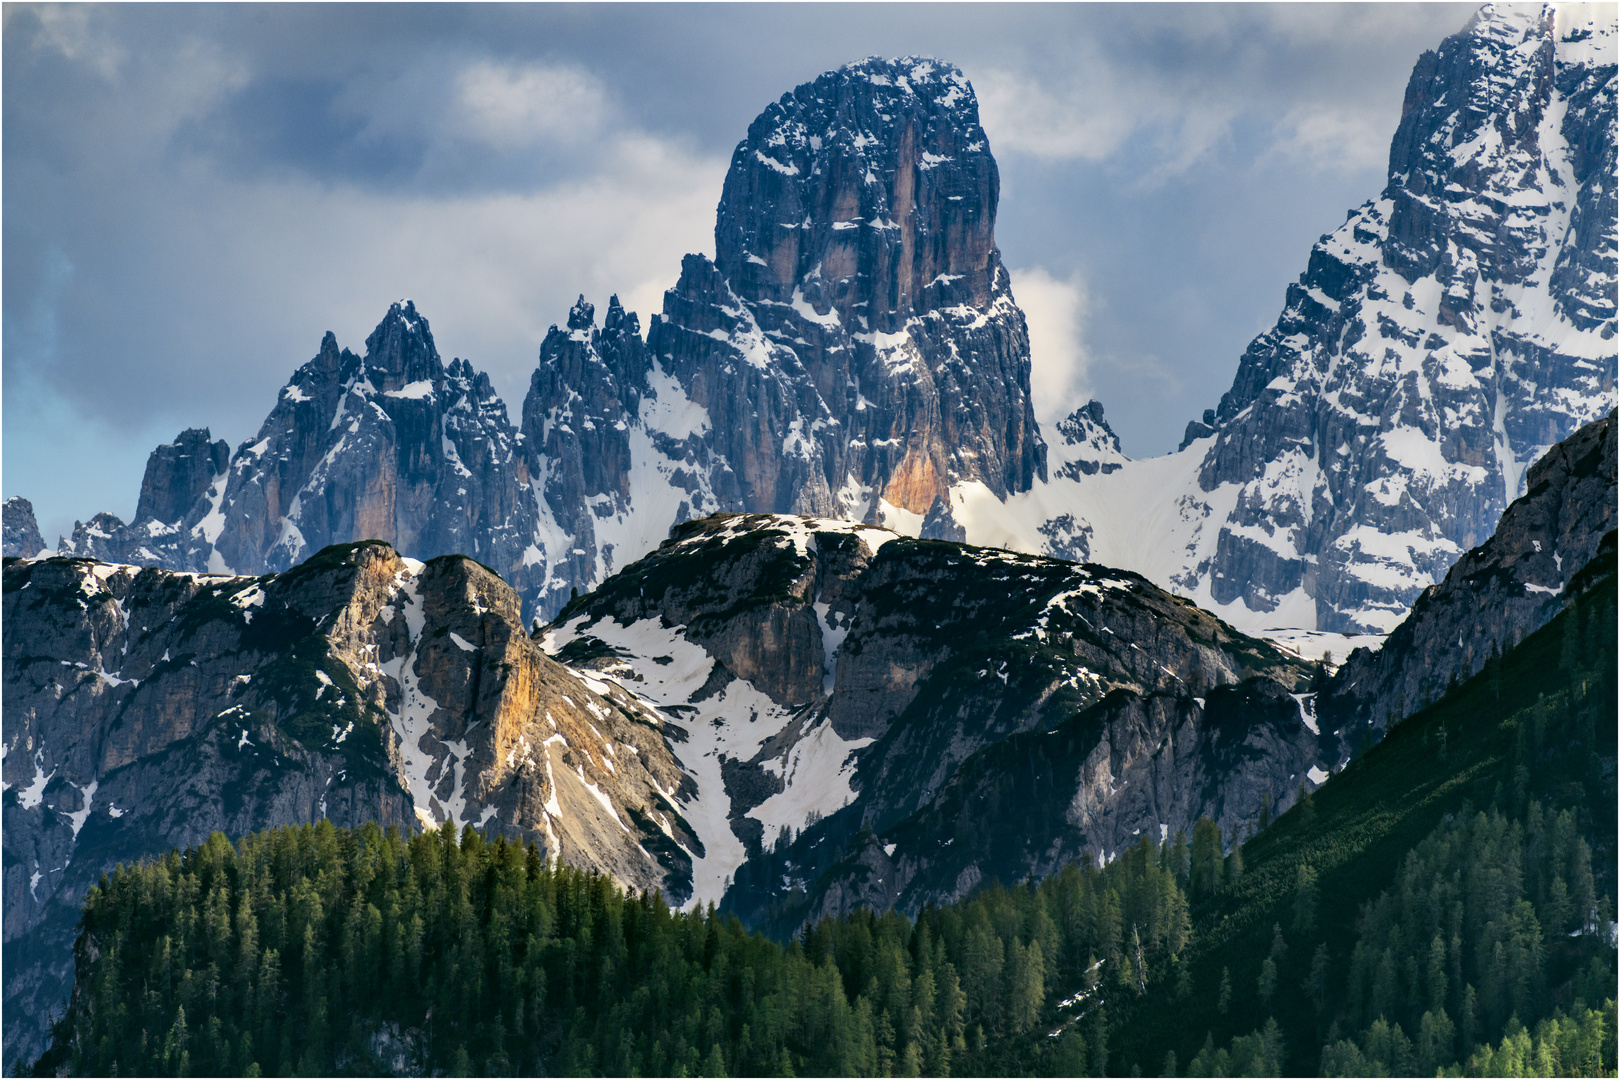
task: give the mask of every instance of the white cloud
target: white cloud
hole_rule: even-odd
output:
[[[1181,5],[1139,22],[1123,15],[1107,32],[1064,41],[1065,63],[988,64],[969,71],[980,101],[981,119],[996,154],[1023,154],[1047,163],[1106,161],[1123,165],[1131,185],[1150,188],[1218,160],[1234,146],[1249,159],[1284,161],[1312,170],[1383,169],[1415,38],[1432,44],[1464,25],[1469,9],[1440,4],[1370,5],[1266,4],[1245,6]]]
[[[1389,117],[1362,108],[1344,107],[1329,103],[1320,102],[1296,105],[1287,112],[1274,128],[1274,140],[1266,156],[1283,158],[1315,170],[1380,169],[1387,163],[1390,143]]]
[[[1151,150],[1138,182],[1152,184],[1188,171],[1227,137],[1241,107],[1235,99],[1140,78],[1140,72],[1117,71],[1104,62],[1081,63],[1061,81],[990,68],[977,73],[972,81],[980,102],[981,120],[995,153],[1021,153],[1046,162],[1107,160],[1119,154],[1133,137],[1147,136]]]
[[[605,94],[598,80],[581,69],[534,64],[515,67],[482,60],[463,69],[457,80],[458,104],[469,130],[492,147],[505,150],[523,148],[547,138],[575,139],[595,134],[606,112]]]
[[[995,152],[1024,153],[1045,160],[1101,160],[1113,153],[1140,121],[1102,95],[1085,94],[1079,87],[1060,89],[1043,85],[1032,77],[993,68],[977,72],[972,81],[980,104],[981,120]]]
[[[1015,297],[1025,314],[1031,346],[1031,385],[1037,420],[1048,427],[1088,401],[1092,393],[1088,370],[1090,358],[1083,339],[1089,299],[1085,284],[1077,274],[1059,279],[1040,267],[1010,271]]]
[[[40,33],[35,46],[52,48],[69,60],[92,67],[103,79],[111,82],[116,79],[127,54],[110,36],[91,24],[92,11],[88,6],[77,4],[46,4],[31,9],[39,23]],[[8,24],[19,11],[30,10],[23,5],[7,4],[4,10],[4,19]]]

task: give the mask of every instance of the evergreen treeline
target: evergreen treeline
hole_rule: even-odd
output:
[[[966,902],[907,918],[866,912],[817,924],[787,947],[745,931],[735,919],[713,911],[677,913],[656,894],[626,894],[605,877],[546,863],[535,849],[448,827],[407,839],[371,826],[351,832],[324,823],[259,832],[234,845],[218,833],[198,849],[114,872],[87,896],[78,948],[78,980],[72,1005],[38,1071],[104,1075],[315,1074],[437,1070],[459,1075],[555,1072],[658,1075],[782,1074],[902,1075],[1028,1071],[1078,1074],[1107,1067],[1107,1023],[1098,998],[1115,986],[1137,993],[1164,976],[1189,932],[1188,906],[1170,862],[1180,848],[1143,843],[1105,868],[1071,867],[1038,885],[988,888]],[[1060,986],[1080,988],[1066,1008],[1054,1007]]]
[[[1356,941],[1345,971],[1330,966],[1326,944],[1318,945],[1298,987],[1320,1013],[1334,1000],[1331,983],[1341,982],[1344,1013],[1331,1024],[1318,1071],[1321,1076],[1601,1076],[1615,1073],[1615,974],[1609,942],[1612,901],[1594,893],[1590,848],[1575,832],[1575,814],[1549,814],[1533,801],[1524,822],[1512,821],[1499,812],[1465,812],[1446,821],[1405,858],[1396,885],[1361,907]],[[1188,1076],[1283,1075],[1281,1032],[1274,1017],[1260,1030],[1217,1050],[1211,1037],[1188,1065]],[[1273,926],[1273,947],[1262,963],[1257,994],[1268,1000],[1277,989],[1279,959],[1285,961],[1290,947],[1280,925]],[[1542,1017],[1532,1035],[1520,1017]],[[1354,1034],[1338,1039],[1342,1026]]]
[[[1227,856],[1224,876],[1207,856],[1203,883],[1194,877],[1193,933],[1184,959],[1190,991],[1121,1003],[1114,1033],[1118,1064],[1144,1073],[1202,1075],[1613,1075],[1616,1068],[1616,598],[1612,557],[1587,569],[1599,578],[1569,610],[1502,656],[1493,656],[1479,675],[1405,721],[1330,783]]]

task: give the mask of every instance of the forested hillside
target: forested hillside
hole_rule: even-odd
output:
[[[654,893],[626,894],[604,877],[546,864],[537,851],[448,826],[407,840],[394,830],[342,830],[324,823],[253,834],[234,846],[218,833],[199,849],[115,873],[88,897],[78,955],[80,978],[72,1008],[39,1070],[79,1074],[307,1074],[442,1071],[460,1075],[563,1072],[620,1075],[828,1074],[885,1075],[1101,1070],[1107,1062],[1106,1009],[1086,1009],[1088,995],[1058,1006],[1059,987],[1136,984],[1185,946],[1189,925],[1185,895],[1147,841],[1104,869],[1071,867],[1037,886],[987,889],[968,902],[926,913],[914,923],[894,914],[823,921],[787,947],[745,931],[735,919],[712,910],[679,914]],[[1083,1018],[1058,1039],[1035,1039],[1055,1012]]]
[[[1402,725],[1318,792],[1245,842],[1231,843],[1211,821],[1158,845],[1149,837],[1102,869],[1088,859],[1038,883],[988,887],[966,901],[908,918],[862,912],[812,925],[786,945],[749,933],[725,912],[673,912],[656,893],[626,894],[605,878],[546,863],[538,851],[447,827],[407,839],[395,831],[304,825],[206,845],[112,874],[88,896],[79,939],[75,999],[38,1071],[78,1074],[469,1073],[980,1075],[1172,1074],[1589,1074],[1615,1071],[1615,580],[1612,542],[1571,588],[1580,595],[1564,614]]]
[[[1167,1071],[1172,1052],[1189,1075],[1240,1075],[1258,1068],[1281,1074],[1413,1075],[1460,1067],[1473,1075],[1497,1075],[1509,1059],[1482,1057],[1482,1046],[1535,1042],[1538,1023],[1558,1019],[1560,1033],[1585,1048],[1561,1052],[1557,1075],[1574,1075],[1615,1069],[1616,682],[1615,535],[1611,530],[1599,555],[1570,584],[1576,600],[1555,620],[1488,664],[1480,674],[1391,730],[1386,738],[1241,849],[1247,872],[1195,896],[1187,981],[1171,993],[1118,1004],[1118,1056],[1149,1075]]]

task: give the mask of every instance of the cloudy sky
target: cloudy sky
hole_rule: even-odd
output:
[[[147,452],[191,425],[238,443],[254,433],[292,369],[313,356],[326,329],[356,351],[393,299],[409,295],[431,321],[440,351],[488,369],[515,416],[544,333],[581,291],[600,307],[615,290],[646,322],[688,251],[713,252],[713,215],[730,151],[765,104],[821,72],[865,55],[930,55],[956,62],[973,82],[1003,181],[997,239],[1031,323],[1039,409],[1046,420],[1096,396],[1133,457],[1172,451],[1187,421],[1218,402],[1250,337],[1271,325],[1314,240],[1379,191],[1407,76],[1417,56],[1466,23],[1471,5],[495,5],[137,5],[42,7],[6,4],[3,31],[3,493],[32,499],[48,543],[99,509],[132,516]]]

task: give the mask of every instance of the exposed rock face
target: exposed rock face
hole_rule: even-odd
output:
[[[673,524],[717,510],[827,515],[954,536],[949,515],[928,517],[952,484],[971,482],[1000,497],[1027,490],[1045,474],[1045,452],[1030,407],[1027,333],[993,242],[999,184],[971,88],[956,68],[933,61],[870,59],[804,84],[760,115],[734,153],[717,217],[715,261],[689,254],[642,346],[635,321],[613,301],[600,331],[582,297],[563,328],[549,333],[523,409],[524,430],[551,517],[565,537],[541,544],[554,574],[543,609],[572,585],[591,586],[655,546]]]
[[[367,341],[364,360],[339,349],[329,333],[317,357],[296,373],[254,443],[237,452],[215,513],[216,535],[207,537],[212,521],[199,526],[225,566],[241,569],[282,569],[329,543],[368,538],[384,539],[409,555],[464,552],[524,583],[523,553],[535,532],[535,502],[528,491],[525,455],[487,378],[462,360],[442,366],[427,323],[408,300],[395,304]]]
[[[917,812],[885,829],[866,829],[847,841],[845,853],[811,890],[810,910],[816,914],[849,912],[861,906],[908,911],[965,896],[990,879],[1013,882],[1046,875],[1080,859],[1117,854],[1146,834],[1158,840],[1207,815],[1229,829],[1252,824],[1263,799],[1280,795],[1285,806],[1292,802],[1297,784],[1318,761],[1318,742],[1297,696],[1267,678],[1212,689],[1202,702],[1178,693],[1118,691],[1055,725],[1009,735],[968,758]]]
[[[0,511],[3,516],[3,556],[30,558],[47,549],[39,530],[31,502],[25,498],[13,497],[5,501]]]
[[[1204,492],[1237,483],[1238,500],[1206,577],[1214,599],[1263,610],[1301,586],[1314,598],[1323,629],[1386,627],[1463,552],[1487,538],[1507,503],[1523,491],[1523,468],[1556,442],[1608,410],[1615,386],[1615,34],[1613,25],[1577,26],[1550,7],[1540,9],[1484,8],[1466,29],[1419,59],[1391,150],[1389,187],[1317,245],[1277,327],[1253,342],[1217,412],[1218,434],[1199,475]]]
[[[1028,337],[993,239],[999,182],[969,82],[949,64],[914,59],[862,61],[801,86],[762,113],[735,152],[717,216],[715,261],[690,255],[643,343],[638,318],[611,299],[601,328],[584,297],[545,338],[516,433],[483,376],[460,360],[443,369],[426,322],[407,300],[393,306],[358,358],[327,336],[317,357],[295,373],[255,441],[236,450],[226,470],[202,431],[155,451],[133,525],[105,514],[80,527],[61,552],[147,565],[253,573],[283,569],[325,544],[378,537],[415,557],[464,552],[495,568],[521,592],[529,614],[555,612],[575,589],[587,590],[657,545],[673,524],[720,510],[827,514],[949,537],[961,535],[942,496],[963,483],[996,499],[1027,490],[1045,476],[1045,451],[1030,406]]]
[[[1614,399],[1616,337],[1616,31],[1612,9],[1484,7],[1464,30],[1418,60],[1392,147],[1387,188],[1316,244],[1275,328],[1251,342],[1221,406],[1191,424],[1179,455],[1132,464],[1115,477],[1061,477],[1008,511],[964,509],[968,538],[979,541],[1005,517],[1027,518],[1017,542],[1027,547],[1067,535],[1052,527],[1065,512],[1095,528],[1091,558],[1138,569],[1244,626],[1299,626],[1345,632],[1389,630],[1464,551],[1484,542],[1509,502],[1524,490],[1523,470],[1552,444],[1608,412]],[[1141,494],[1170,488],[1168,500]]]
[[[676,733],[675,755],[692,780],[693,800],[682,809],[701,837],[705,852],[694,867],[694,899],[719,902],[737,869],[783,828],[802,829],[808,820],[835,813],[854,797],[852,751],[870,743],[869,736],[840,730],[827,715],[828,698],[835,695],[837,643],[849,627],[856,599],[855,583],[871,561],[872,551],[896,538],[889,530],[842,521],[733,514],[679,525],[665,545],[566,607],[544,638],[545,648],[558,659],[616,682],[667,717],[665,728]]]
[[[600,329],[595,324],[594,307],[581,297],[569,314],[566,328],[550,327],[523,406],[522,431],[530,468],[542,495],[541,529],[533,551],[545,559],[546,574],[535,605],[549,615],[562,605],[573,588],[588,589],[654,547],[667,535],[670,524],[717,510],[723,501],[712,488],[717,479],[727,505],[737,503],[735,486],[705,440],[710,430],[706,412],[691,403],[681,386],[651,362],[634,313],[626,313],[614,295]]]
[[[181,433],[174,444],[158,447],[149,458],[136,511],[136,521],[170,522],[180,520],[207,492],[215,477],[225,473],[229,460],[229,445],[223,440],[211,443],[208,429],[190,429]]]
[[[127,526],[110,513],[95,516],[59,547],[62,553],[125,563],[198,571],[259,573],[283,570],[330,543],[380,538],[412,556],[461,552],[485,562],[531,593],[545,578],[544,560],[532,546],[544,528],[529,478],[531,458],[488,379],[463,360],[442,364],[426,320],[408,299],[395,304],[367,340],[365,358],[341,348],[328,332],[316,357],[295,372],[256,437],[228,456],[224,442],[210,443],[206,429],[183,432],[174,444],[158,447],[149,459],[135,522]]]
[[[1093,399],[1056,425],[1061,447],[1055,454],[1061,458],[1061,465],[1053,471],[1055,475],[1077,480],[1080,476],[1107,475],[1120,470],[1128,460],[1123,454],[1118,438],[1106,422],[1102,403]]]
[[[1493,653],[1498,655],[1546,624],[1588,586],[1588,567],[1604,552],[1614,559],[1617,488],[1616,420],[1615,413],[1584,427],[1557,445],[1528,470],[1526,493],[1509,506],[1491,539],[1462,556],[1440,583],[1427,589],[1379,651],[1358,650],[1342,665],[1320,705],[1324,724],[1353,734],[1369,726],[1375,734],[1440,696],[1453,680],[1460,682],[1478,673]]]
[[[99,513],[86,522],[76,521],[72,535],[59,541],[59,554],[127,564],[192,569],[209,566],[212,562],[207,544],[199,539],[207,529],[199,523],[217,504],[218,486],[225,483],[230,454],[226,441],[211,442],[208,428],[183,430],[173,443],[158,446],[148,458],[134,522],[127,525],[116,514]]]
[[[1547,622],[1586,588],[1611,587],[1616,545],[1616,421],[1613,413],[1556,445],[1528,471],[1528,492],[1510,506],[1492,538],[1463,556],[1440,584],[1429,588],[1379,651],[1358,650],[1317,693],[1299,693],[1272,678],[1236,680],[1263,668],[1220,669],[1221,654],[1200,647],[1197,620],[1182,639],[1174,609],[1076,611],[1075,645],[1090,672],[1108,671],[1108,660],[1085,641],[1082,630],[1108,626],[1143,652],[1125,657],[1165,665],[1157,683],[1143,667],[1100,683],[1105,697],[1064,701],[1061,691],[1032,713],[1040,719],[1007,726],[1004,738],[975,738],[962,719],[998,721],[1042,684],[1034,664],[1008,666],[1008,683],[994,701],[974,701],[969,679],[958,679],[939,704],[955,708],[953,728],[944,707],[921,712],[913,704],[862,753],[856,779],[865,828],[837,839],[845,849],[830,860],[813,845],[827,833],[812,829],[796,844],[763,854],[741,872],[729,900],[760,920],[896,906],[908,911],[960,896],[993,876],[1007,882],[1043,876],[1078,858],[1116,852],[1161,825],[1171,832],[1207,815],[1229,830],[1249,822],[1267,794],[1285,809],[1301,781],[1315,787],[1367,732],[1378,738],[1388,726],[1415,711]],[[881,638],[866,648],[906,655],[906,619],[953,628],[920,600],[918,589],[880,580],[904,546],[891,544],[866,577],[870,596],[892,598],[886,619],[863,607],[844,646],[854,670],[861,668],[861,627],[882,626]],[[802,881],[808,895],[797,905],[766,889],[785,873]],[[964,623],[996,630],[989,612],[970,609]],[[1065,628],[1043,612],[1037,623],[1059,641]],[[962,672],[961,659],[952,656],[935,670]],[[1574,627],[1571,634],[1612,632],[1613,628]],[[1151,601],[1154,592],[1137,588],[1135,598]],[[1020,686],[1022,671],[1036,686]]]
[[[854,842],[864,823],[883,836],[915,814],[930,813],[975,760],[1014,739],[1078,724],[1088,755],[1102,739],[1139,767],[1157,770],[1157,795],[1139,800],[1132,785],[1105,779],[1094,761],[1090,808],[1050,856],[1122,849],[1136,829],[1189,828],[1198,815],[1213,814],[1228,827],[1255,816],[1266,791],[1284,805],[1310,769],[1339,759],[1338,740],[1318,738],[1309,722],[1308,667],[1128,572],[900,536],[876,527],[808,518],[724,515],[679,526],[668,543],[564,610],[544,640],[557,658],[597,668],[690,730],[675,750],[701,794],[687,815],[695,822],[727,823],[724,833],[697,826],[708,854],[694,870],[698,898],[719,896],[753,924],[790,931],[802,917],[867,902],[890,907],[899,894],[859,890],[841,877],[839,849]],[[1121,695],[1161,702],[1155,727],[1101,708]],[[965,892],[976,881],[978,850],[968,844],[941,857]],[[1019,878],[1049,863],[1017,856]],[[917,887],[924,900],[960,895],[947,890]]]
[[[993,240],[1000,181],[968,82],[955,67],[930,60],[870,58],[804,84],[759,115],[734,153],[717,215],[715,263],[689,256],[648,345],[711,416],[719,452],[735,471],[746,510],[829,514],[856,520],[879,521],[884,506],[924,515],[954,482],[978,481],[1000,496],[1028,489],[1046,467],[1030,404],[1027,333]]]
[[[691,855],[704,849],[672,801],[688,783],[666,748],[658,718],[617,687],[576,676],[546,656],[523,630],[518,596],[487,569],[459,555],[417,563],[376,542],[332,548],[285,574],[256,578],[187,574],[61,558],[7,563],[4,576],[4,907],[6,1060],[38,1052],[48,1013],[69,991],[71,932],[84,891],[115,864],[200,842],[216,828],[234,836],[267,826],[327,818],[346,826],[371,821],[414,827],[467,823],[538,842],[550,857],[606,871],[629,887],[662,889],[677,903],[691,896]]]

